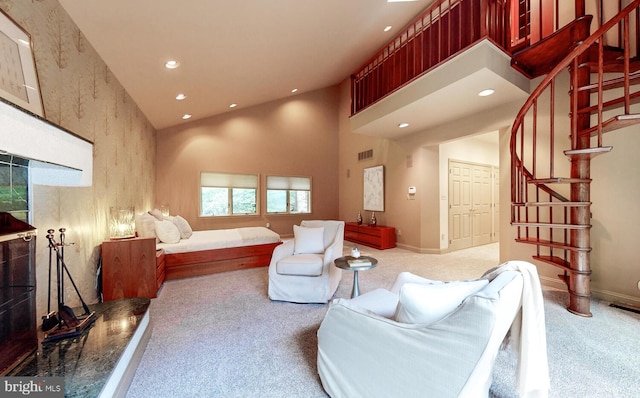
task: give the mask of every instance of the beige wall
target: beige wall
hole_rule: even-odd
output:
[[[186,218],[196,230],[228,228],[243,226],[265,226],[268,221],[274,231],[284,236],[292,236],[292,226],[304,219],[334,219],[338,217],[338,123],[337,114],[338,92],[335,87],[293,96],[279,100],[158,131],[157,154],[157,204],[168,204],[172,214],[179,214]],[[199,217],[199,176],[201,171],[223,172],[258,173],[263,187],[266,175],[312,176],[312,215],[266,215],[264,190],[260,190],[260,216]]]
[[[110,206],[134,206],[138,209],[147,208],[153,204],[155,184],[155,131],[149,122],[67,15],[57,1],[0,1],[0,7],[31,35],[46,117],[53,122],[94,143],[93,186],[84,188],[66,188],[43,186],[35,186],[33,190],[33,225],[38,229],[36,266],[37,270],[37,316],[46,315],[49,252],[46,231],[50,228],[55,229],[58,241],[58,228],[67,228],[67,242],[75,244],[65,249],[65,260],[84,300],[89,303],[96,302],[96,272],[100,243],[108,238],[107,219]],[[78,305],[77,296],[70,283],[66,283],[65,304],[72,306]]]
[[[445,161],[452,156],[461,160],[500,165],[500,261],[515,259],[531,261],[536,249],[532,246],[515,243],[516,230],[510,226],[510,129],[516,114],[522,104],[508,104],[498,109],[394,140],[367,137],[351,132],[349,122],[349,81],[341,85],[340,126],[340,218],[353,221],[362,206],[362,169],[383,163],[386,174],[385,211],[376,215],[380,223],[393,226],[402,233],[397,236],[398,246],[419,252],[434,253],[446,251],[447,243],[442,241],[442,235],[447,236],[446,208],[442,208],[447,176]],[[640,165],[632,151],[640,146],[638,126],[605,135],[605,145],[614,145],[612,153],[593,159],[591,168],[593,213],[591,243],[593,250],[591,256],[593,294],[597,297],[640,305],[640,292],[637,285],[640,280],[640,246],[635,243],[637,225],[640,225],[640,212],[635,211],[635,202],[640,192]],[[499,149],[497,154],[488,148],[482,154],[470,152],[477,143],[458,139],[498,130]],[[537,264],[543,283],[565,289],[557,276],[561,270],[543,263]],[[555,159],[556,175],[568,174],[569,160],[559,151]],[[561,124],[559,130],[568,131],[568,108],[555,113]],[[374,149],[374,159],[358,162],[357,153],[367,149]],[[568,92],[568,74],[564,74],[556,91],[560,93]],[[416,201],[406,200],[406,190],[409,185],[417,186]],[[568,145],[566,135],[556,132],[556,145]],[[548,125],[544,114],[540,114],[540,125]],[[542,100],[538,109],[549,109]],[[531,82],[533,90],[539,80]]]
[[[271,224],[274,231],[287,235],[303,216],[264,216],[207,220],[198,218],[197,179],[199,170],[243,172],[306,175],[313,176],[313,218],[339,218],[351,222],[362,209],[362,170],[382,163],[386,168],[385,211],[377,214],[378,222],[396,227],[401,233],[398,237],[399,246],[422,252],[439,252],[442,246],[441,190],[435,184],[442,179],[440,143],[475,134],[500,130],[501,240],[501,259],[530,259],[533,249],[515,243],[510,224],[508,129],[520,104],[514,104],[396,140],[372,138],[351,133],[349,125],[350,84],[347,80],[337,87],[300,95],[160,131],[156,155],[154,129],[55,0],[38,1],[0,1],[0,7],[31,33],[46,113],[49,119],[94,142],[94,185],[88,188],[35,187],[34,225],[39,229],[38,248],[38,313],[43,314],[46,303],[46,270],[48,255],[44,233],[49,228],[67,227],[67,241],[76,243],[66,251],[67,261],[86,301],[95,301],[95,274],[99,243],[107,237],[106,219],[110,206],[135,206],[138,212],[166,203],[170,205],[172,213],[184,215],[198,229]],[[640,294],[636,286],[640,276],[636,227],[639,223],[640,213],[634,210],[640,188],[638,184],[639,164],[632,150],[640,146],[637,126],[606,135],[606,143],[614,146],[613,152],[594,160],[592,166],[593,187],[592,276],[594,294],[640,304]],[[538,263],[545,283],[555,283],[558,269]],[[358,162],[356,153],[373,148],[374,159]],[[411,184],[419,190],[415,201],[406,200],[406,189]],[[67,291],[67,301],[75,302],[73,291]]]
[[[341,87],[340,124],[340,218],[354,222],[358,211],[362,210],[362,177],[364,168],[381,164],[385,165],[385,211],[376,215],[380,224],[396,227],[398,246],[414,251],[428,253],[441,253],[448,248],[448,222],[446,214],[448,201],[447,172],[447,161],[450,156],[459,160],[499,165],[497,142],[491,149],[485,144],[479,145],[477,139],[469,137],[481,134],[493,133],[510,125],[519,107],[517,104],[509,104],[499,109],[470,117],[393,140],[370,137],[352,133],[349,122],[349,106],[350,100],[349,81],[344,81]],[[373,149],[374,158],[358,162],[357,153],[369,149]],[[414,185],[417,189],[414,201],[407,198],[407,188]]]
[[[637,198],[640,193],[640,165],[634,150],[640,146],[639,126],[633,126],[622,130],[606,133],[603,138],[603,146],[613,146],[612,152],[595,157],[591,163],[591,189],[592,213],[591,244],[592,250],[590,258],[592,272],[591,281],[591,289],[594,296],[608,300],[640,305],[640,291],[637,284],[640,280],[640,247],[637,243],[637,227],[640,223],[640,213],[636,209]],[[510,195],[508,190],[502,188],[501,193],[501,260],[516,259],[530,261],[535,252],[535,246],[515,243],[516,228],[509,225]],[[500,134],[500,152],[501,164],[506,166],[501,168],[501,187],[510,187],[510,157],[509,148],[510,130]],[[557,276],[563,271],[546,263],[536,263],[543,283],[565,289],[565,285]],[[561,148],[568,145],[567,136],[558,132],[569,131],[567,108],[556,112],[556,122],[561,122],[556,128],[556,147]],[[568,176],[570,163],[560,150],[555,159],[556,176]],[[564,73],[557,82],[556,93],[565,93],[569,91],[568,73]],[[548,109],[548,100],[543,98],[540,102],[538,109]],[[630,111],[637,113],[640,109],[637,104]],[[538,126],[545,126],[549,123],[541,120]],[[538,161],[540,167],[549,161]],[[564,187],[566,195],[569,195],[568,187]],[[536,85],[539,80],[532,82],[532,88]],[[553,188],[564,189],[560,185]]]
[[[599,294],[614,296],[616,300],[624,302],[635,300],[636,305],[640,305],[640,291],[638,285],[640,281],[640,248],[637,230],[640,223],[640,211],[638,211],[638,199],[640,191],[640,163],[637,156],[637,148],[640,148],[640,127],[634,126],[623,130],[607,133],[604,138],[605,144],[613,146],[612,152],[594,159],[591,166],[592,186],[592,234],[591,245],[593,249],[591,257],[593,289]]]

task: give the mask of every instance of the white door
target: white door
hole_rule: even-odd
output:
[[[471,207],[473,234],[472,245],[475,246],[487,244],[491,242],[492,219],[491,214],[491,201],[492,197],[491,176],[491,166],[472,165],[472,169],[473,177],[472,208]]]
[[[489,243],[498,239],[494,234],[498,218],[494,218],[496,209],[494,197],[496,190],[492,166],[468,163],[449,159],[449,247],[452,251]]]
[[[500,194],[499,173],[499,168],[494,166],[492,169],[493,173],[493,189],[492,212],[493,210],[492,219],[493,228],[492,231],[492,242],[499,242],[500,210],[499,212],[500,207],[499,205],[500,203],[499,198]]]
[[[471,216],[472,200],[472,168],[467,164],[449,160],[449,247],[454,250],[470,247],[472,244]]]

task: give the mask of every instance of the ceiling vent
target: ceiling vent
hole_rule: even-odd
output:
[[[374,150],[371,149],[361,152],[358,153],[358,161],[366,160],[369,159],[373,158],[373,151]]]

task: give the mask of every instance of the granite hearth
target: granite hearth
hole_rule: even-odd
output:
[[[125,395],[151,334],[149,309],[150,299],[135,298],[112,301],[88,306],[95,314],[95,322],[79,336],[42,343],[44,335],[40,332],[38,350],[13,371],[9,376],[32,377],[45,377],[60,376],[65,378],[65,397],[121,397]],[[82,309],[73,310],[78,315],[84,313]]]

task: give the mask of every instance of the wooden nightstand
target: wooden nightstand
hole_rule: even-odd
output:
[[[164,279],[164,252],[158,253],[156,249],[156,243],[155,238],[133,238],[125,239],[104,241],[101,246],[102,260],[102,279],[103,301],[137,297],[150,298],[157,298],[157,292]]]
[[[156,274],[157,286],[157,290],[159,290],[163,283],[165,279],[165,254],[164,249],[156,250]]]

